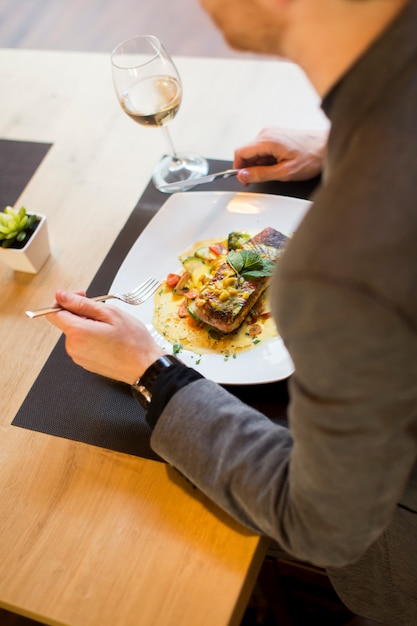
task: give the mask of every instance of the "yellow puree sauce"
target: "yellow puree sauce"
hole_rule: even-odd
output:
[[[191,316],[179,317],[180,306],[186,301],[184,295],[178,295],[167,284],[166,279],[155,295],[153,325],[160,334],[173,345],[176,352],[186,349],[199,355],[210,353],[224,354],[225,358],[234,357],[241,351],[251,349],[270,340],[278,335],[275,324],[269,313],[269,289],[267,288],[239,328],[231,333],[224,334],[205,324],[198,324]],[[215,272],[221,263],[225,262],[228,251],[224,254],[218,255],[212,260],[206,260],[191,273],[192,277],[190,283],[191,288],[199,291]],[[187,259],[194,258],[196,251],[215,245],[222,244],[226,247],[228,242],[215,239],[209,239],[197,242],[179,257],[182,264]],[[185,270],[184,266],[175,273],[182,275]]]

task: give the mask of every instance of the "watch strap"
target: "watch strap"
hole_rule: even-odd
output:
[[[146,369],[142,376],[132,385],[132,392],[135,398],[143,408],[147,411],[151,402],[153,389],[155,381],[162,371],[172,366],[172,365],[181,364],[181,361],[172,355],[162,355]]]

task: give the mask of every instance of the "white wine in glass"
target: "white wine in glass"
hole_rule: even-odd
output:
[[[133,120],[144,126],[161,127],[164,132],[170,153],[162,159],[155,169],[153,175],[154,184],[158,188],[168,183],[178,183],[178,187],[170,191],[181,191],[181,182],[204,176],[208,171],[208,163],[205,158],[194,154],[178,154],[175,149],[167,126],[168,122],[174,118],[180,106],[182,97],[182,86],[180,76],[174,63],[157,37],[151,35],[135,36],[120,43],[113,51],[111,56],[113,80],[116,93],[122,108]]]

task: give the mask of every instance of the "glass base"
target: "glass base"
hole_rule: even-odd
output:
[[[165,184],[174,183],[178,182],[178,187],[168,190],[163,193],[173,193],[182,190],[181,182],[191,180],[206,175],[209,169],[209,165],[207,160],[199,155],[191,154],[180,154],[175,157],[168,155],[164,157],[154,170],[152,178],[154,183],[157,188]]]

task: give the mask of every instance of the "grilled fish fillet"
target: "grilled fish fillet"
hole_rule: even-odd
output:
[[[239,327],[271,281],[271,276],[256,278],[247,278],[243,276],[237,276],[228,263],[223,263],[210,281],[204,286],[195,302],[194,313],[203,322],[224,333],[230,333]],[[253,249],[262,255],[275,261],[282,252],[288,240],[286,236],[269,226],[259,233],[243,245],[243,249]]]

